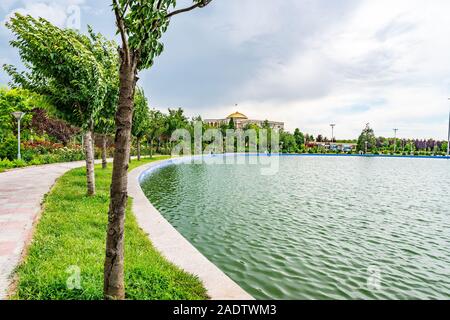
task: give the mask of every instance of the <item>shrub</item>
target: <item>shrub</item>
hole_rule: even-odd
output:
[[[30,165],[39,165],[43,164],[42,160],[38,157],[37,157],[35,158],[34,158],[30,161],[27,163]]]
[[[79,129],[76,128],[59,119],[50,118],[46,110],[37,108],[33,110],[32,127],[37,133],[42,134],[46,133],[54,138],[58,141],[61,141],[66,146],[74,136],[79,133]]]
[[[84,154],[82,150],[79,146],[75,146],[71,148],[64,147],[52,150],[41,145],[34,149],[26,149],[22,151],[22,160],[10,159],[7,157],[0,158],[0,169],[9,169],[27,166],[32,165],[38,165],[65,162],[79,161],[84,159]],[[29,146],[29,142],[27,145]]]
[[[5,169],[9,169],[14,167],[14,166],[13,162],[8,159],[9,158],[4,158],[2,161],[0,158],[0,168]]]
[[[16,159],[12,162],[15,168],[18,168],[27,166],[27,162],[21,159],[19,160],[20,159]]]
[[[12,161],[16,158],[17,158],[17,137],[13,136],[14,135],[10,135],[1,143],[0,144],[0,159],[8,158],[8,159]]]

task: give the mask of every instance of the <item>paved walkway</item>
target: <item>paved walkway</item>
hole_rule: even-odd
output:
[[[41,210],[41,203],[45,194],[47,194],[57,179],[66,172],[74,168],[84,166],[86,161],[81,161],[69,163],[54,164],[24,168],[0,173],[0,300],[5,299],[8,287],[11,281],[10,277],[15,267],[19,264],[23,251],[31,236],[32,229],[33,225]]]

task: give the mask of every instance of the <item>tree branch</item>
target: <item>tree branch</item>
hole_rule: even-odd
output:
[[[167,19],[175,15],[186,12],[190,11],[196,8],[202,8],[209,4],[212,0],[203,0],[189,7],[184,8],[182,9],[176,10],[167,14],[166,17]]]
[[[117,2],[117,0],[113,0],[114,6],[114,10],[116,18],[116,23],[120,33],[124,52],[126,61],[128,64],[130,61],[130,53],[128,45],[128,40],[126,35],[124,23],[123,18],[120,13]]]
[[[152,32],[157,29],[159,21],[157,20],[155,20],[152,25],[151,30],[147,33],[145,35],[142,41],[142,43],[144,43],[148,40],[147,39]],[[163,0],[158,0],[157,7],[156,5],[156,10],[160,10],[162,5]],[[138,51],[139,55],[141,53],[141,49],[139,49]]]
[[[130,0],[128,0],[125,5],[122,13],[121,16],[122,20],[124,18],[127,10],[130,3]]]

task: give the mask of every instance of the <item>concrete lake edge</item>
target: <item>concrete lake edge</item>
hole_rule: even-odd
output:
[[[192,157],[185,157],[178,159],[170,159],[157,161],[138,167],[130,172],[128,176],[128,190],[129,196],[133,198],[132,210],[137,220],[139,225],[147,234],[154,247],[169,261],[185,271],[198,277],[202,282],[207,291],[208,296],[213,300],[254,300],[254,298],[243,289],[203,255],[166,220],[157,209],[153,206],[145,195],[141,187],[141,182],[143,178],[155,170],[164,166],[183,162]]]

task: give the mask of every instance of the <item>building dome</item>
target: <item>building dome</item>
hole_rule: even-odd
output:
[[[249,119],[245,115],[237,111],[236,112],[231,114],[226,118],[229,119]]]

